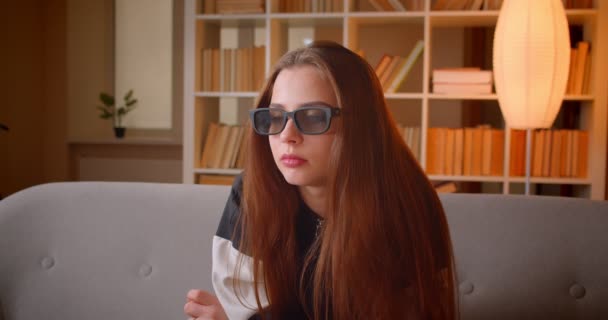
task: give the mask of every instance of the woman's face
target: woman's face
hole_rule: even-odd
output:
[[[329,171],[329,163],[330,151],[335,135],[335,123],[338,118],[333,117],[331,126],[327,132],[317,135],[307,135],[300,133],[294,123],[293,119],[289,118],[284,129],[281,133],[269,136],[269,141],[275,163],[289,184],[300,186],[325,186]],[[289,112],[305,106],[316,106],[323,105],[331,107],[338,107],[335,94],[329,81],[323,77],[317,68],[310,66],[299,66],[281,70],[274,83],[270,108],[279,108]]]

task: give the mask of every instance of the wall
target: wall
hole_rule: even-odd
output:
[[[105,139],[113,139],[112,125],[111,121],[99,119],[96,107],[100,91],[114,92],[114,31],[113,22],[114,0],[66,0],[67,4],[67,37],[69,129],[68,133],[69,141],[81,141]],[[174,0],[173,63],[172,129],[166,130],[129,128],[127,136],[136,137],[171,139],[181,142],[182,130],[182,102],[183,90],[182,86],[183,52],[183,0]],[[146,107],[142,105],[137,106],[141,109]],[[126,120],[133,114],[128,114],[125,120]]]
[[[78,0],[67,0],[67,62],[68,110],[69,118],[68,136],[70,141],[105,138],[112,138],[112,122],[98,119],[98,113],[95,108],[100,91],[113,92],[113,35],[112,20],[113,0],[82,1]]]
[[[66,114],[65,109],[65,56],[64,52],[65,28],[64,0],[25,0],[23,1],[4,1],[0,8],[0,21],[4,22],[0,32],[0,36],[4,41],[0,66],[0,87],[2,91],[3,103],[0,107],[0,121],[10,127],[10,133],[0,133],[0,195],[5,196],[29,186],[55,180],[61,180],[67,177],[67,149],[65,143]]]

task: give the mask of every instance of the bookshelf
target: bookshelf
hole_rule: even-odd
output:
[[[504,174],[497,176],[430,174],[430,180],[477,184],[477,191],[508,194],[523,192],[524,177],[509,174],[511,134],[501,117],[496,94],[477,95],[465,94],[437,94],[432,92],[431,80],[433,68],[476,66],[491,70],[491,36],[499,14],[498,10],[472,10],[439,11],[431,9],[436,0],[422,0],[419,10],[378,12],[368,0],[339,0],[339,5],[331,4],[340,11],[311,13],[299,12],[279,13],[279,0],[265,0],[265,13],[245,14],[205,14],[202,0],[185,0],[184,136],[183,183],[197,183],[200,177],[217,175],[234,176],[242,170],[235,168],[202,168],[200,163],[207,131],[210,123],[243,124],[248,120],[247,110],[253,107],[258,91],[204,91],[200,89],[203,74],[201,50],[211,48],[238,48],[264,46],[263,68],[266,76],[282,54],[310,39],[334,40],[355,51],[360,49],[370,65],[375,66],[384,54],[407,56],[418,40],[424,40],[425,48],[398,91],[385,95],[389,108],[402,126],[418,126],[420,130],[420,163],[426,169],[427,161],[427,135],[429,128],[439,127],[460,128],[485,124],[504,130]],[[592,63],[589,92],[575,95],[567,95],[554,128],[587,130],[588,138],[587,176],[567,178],[532,177],[533,191],[542,194],[563,194],[594,199],[604,199],[606,182],[606,156],[608,111],[608,59],[608,38],[600,36],[608,32],[608,1],[595,1],[592,9],[566,9],[569,24],[579,26],[582,39],[590,42]]]

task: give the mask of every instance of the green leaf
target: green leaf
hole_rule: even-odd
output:
[[[138,100],[136,99],[134,99],[126,102],[126,106],[131,106],[137,103]]]
[[[108,109],[104,107],[98,106],[97,108],[103,113],[99,116],[105,119],[108,117],[112,117],[113,115],[113,114],[112,110],[108,110]]]
[[[102,103],[107,106],[112,106],[115,104],[115,100],[114,97],[106,93],[102,93],[104,92],[100,93],[100,97],[99,97]]]
[[[133,94],[133,89],[132,89],[128,91],[124,97],[125,102],[126,101],[130,100]]]
[[[127,110],[126,109],[121,107],[121,108],[118,109],[118,115],[121,116],[126,114],[127,112]]]

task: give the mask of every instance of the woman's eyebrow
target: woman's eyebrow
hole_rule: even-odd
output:
[[[307,102],[300,104],[299,104],[297,108],[308,106],[316,106],[323,105],[321,106],[333,107],[333,106],[325,102],[321,101],[309,101],[311,102]],[[278,108],[285,109],[285,108],[282,104],[276,103],[271,103],[269,106],[269,108]]]
[[[329,104],[325,102],[321,101],[310,101],[312,102],[307,102],[302,104],[301,103],[299,107],[310,106],[316,106],[320,105],[330,107],[334,107]]]

